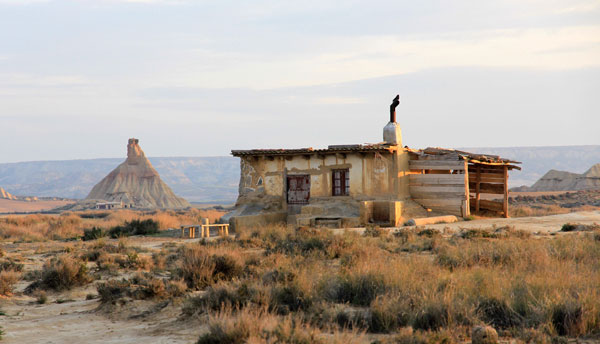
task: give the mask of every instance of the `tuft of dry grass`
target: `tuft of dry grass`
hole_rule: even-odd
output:
[[[9,295],[12,293],[14,284],[18,282],[20,278],[20,273],[16,271],[12,270],[2,270],[0,273],[0,295]]]
[[[81,286],[91,282],[91,278],[88,274],[88,270],[84,261],[67,254],[63,254],[51,259],[45,263],[43,269],[38,272],[39,279],[28,286],[26,292],[32,292],[37,289],[67,290],[77,286]]]
[[[358,332],[345,333],[335,330],[331,333],[325,332],[311,326],[298,316],[287,316],[282,319],[270,313],[266,309],[246,308],[237,312],[227,307],[209,318],[209,330],[198,339],[197,344],[228,343],[259,343],[263,342],[284,343],[342,343],[349,344],[363,342],[362,334]]]
[[[204,247],[199,245],[186,245],[180,249],[179,255],[180,259],[177,263],[177,268],[174,274],[186,282],[190,288],[200,289],[211,285],[220,280],[229,280],[241,276],[243,272],[243,260],[240,254],[232,251],[225,253],[221,250],[217,249]]]

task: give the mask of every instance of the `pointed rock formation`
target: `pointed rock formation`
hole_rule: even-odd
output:
[[[595,164],[583,174],[572,173],[563,171],[551,170],[548,172],[526,191],[569,191],[595,189],[600,189],[600,164]]]
[[[126,206],[131,206],[137,208],[164,208],[173,209],[190,207],[191,205],[184,199],[176,196],[173,192],[160,178],[159,174],[153,167],[138,144],[139,140],[134,138],[130,138],[128,143],[127,150],[127,159],[97,184],[93,188],[86,199],[103,200],[111,202],[121,202]]]
[[[17,198],[5,190],[1,187],[0,188],[0,199],[16,200]]]

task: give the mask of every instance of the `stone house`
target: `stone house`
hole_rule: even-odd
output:
[[[374,144],[356,145],[332,145],[325,148],[232,150],[232,155],[240,158],[241,173],[239,187],[239,194],[235,210],[227,216],[233,228],[258,226],[270,223],[284,223],[300,226],[321,226],[348,227],[363,226],[370,223],[388,226],[399,226],[409,217],[424,217],[433,214],[450,214],[465,216],[470,215],[472,202],[477,201],[477,211],[486,209],[507,215],[507,171],[516,167],[512,161],[493,156],[473,154],[461,151],[429,148],[424,150],[415,150],[402,146],[400,125],[395,121],[395,105],[390,106],[390,122],[384,127],[383,142]],[[503,194],[502,202],[481,199],[481,193]],[[477,188],[477,192],[472,191],[470,187]]]

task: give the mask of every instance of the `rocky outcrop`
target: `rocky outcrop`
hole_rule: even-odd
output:
[[[582,174],[573,173],[564,171],[551,170],[549,171],[526,191],[570,191],[596,189],[600,189],[600,164],[596,164]]]
[[[1,187],[0,188],[0,199],[4,199],[15,200],[18,198],[14,196],[5,190]]]
[[[93,188],[85,200],[102,200],[112,202],[122,202],[124,206],[129,206],[146,209],[155,208],[176,209],[190,207],[190,204],[184,199],[176,196],[170,188],[161,180],[159,175],[147,158],[139,145],[139,139],[133,138],[129,140],[127,147],[127,159],[97,184]]]

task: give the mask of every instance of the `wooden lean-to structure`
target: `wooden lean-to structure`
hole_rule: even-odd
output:
[[[410,172],[409,177],[411,197],[418,203],[431,210],[467,217],[473,213],[492,212],[508,218],[508,171],[515,169],[520,170],[519,162],[501,158],[493,155],[476,154],[452,149],[434,148],[429,148],[422,150],[409,150],[410,156],[409,164]]]

